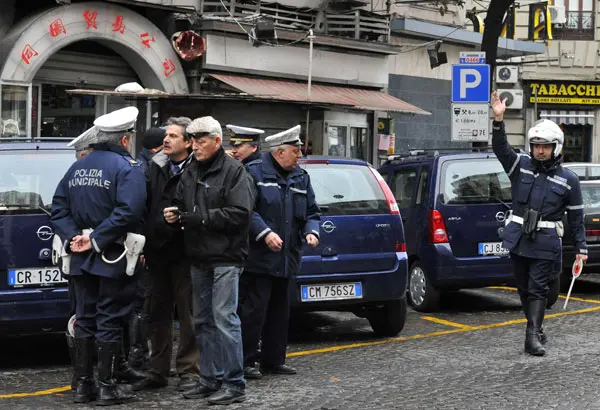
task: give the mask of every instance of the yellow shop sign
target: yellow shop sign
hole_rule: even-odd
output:
[[[553,82],[532,82],[528,84],[530,88],[529,99],[529,103],[535,103],[537,94],[537,103],[559,104],[600,105],[600,83]]]

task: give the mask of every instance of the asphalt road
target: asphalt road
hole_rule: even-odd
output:
[[[398,337],[383,339],[374,336],[366,320],[344,313],[305,314],[294,318],[290,340],[288,363],[300,371],[296,376],[270,376],[247,384],[247,402],[228,406],[232,409],[549,409],[600,409],[599,337],[600,321],[600,277],[586,277],[575,284],[574,297],[567,309],[563,310],[564,297],[547,314],[545,328],[549,338],[546,356],[539,359],[523,354],[524,322],[515,290],[511,288],[490,288],[457,292],[445,295],[441,312],[422,314],[410,310],[404,330]],[[62,336],[47,336],[0,340],[0,409],[21,409],[94,408],[72,404],[68,387],[70,372],[68,353]],[[210,407],[204,400],[185,400],[174,388],[177,379],[172,379],[170,387],[159,391],[139,393],[137,402],[126,406],[132,409],[199,409]]]

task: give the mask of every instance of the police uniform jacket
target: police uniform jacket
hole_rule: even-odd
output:
[[[70,274],[74,276],[86,273],[111,278],[120,278],[125,275],[126,259],[114,264],[108,264],[102,261],[101,253],[106,251],[106,258],[110,260],[119,256],[123,248],[115,245],[115,241],[123,237],[129,232],[139,232],[146,204],[146,187],[142,168],[138,162],[134,160],[126,150],[119,146],[111,144],[95,144],[91,153],[71,166],[59,184],[53,198],[51,219],[56,232],[64,241],[69,242],[75,236],[81,234],[83,229],[92,228],[91,238],[92,250],[84,253],[72,253]]]
[[[277,171],[271,153],[264,153],[260,159],[249,163],[247,167],[255,182],[257,193],[255,206],[250,227],[250,251],[245,271],[253,273],[272,275],[278,277],[289,278],[295,276],[299,270],[300,266],[302,248],[306,235],[311,233],[319,237],[320,210],[317,205],[308,173],[298,166],[284,178]],[[265,237],[271,232],[277,233],[283,242],[283,246],[280,252],[272,252],[265,242]]]
[[[570,170],[561,167],[559,161],[548,167],[542,166],[539,162],[527,155],[518,153],[508,144],[503,122],[494,121],[492,142],[494,152],[511,180],[512,202],[512,214],[522,218],[527,208],[539,211],[543,221],[561,221],[566,210],[571,235],[574,241],[576,253],[587,254],[587,248],[585,234],[582,196],[578,176]],[[562,255],[561,240],[556,228],[542,228],[537,231],[533,240],[521,233],[522,225],[512,220],[502,231],[503,246],[510,251],[525,257],[549,260],[560,260]]]
[[[243,266],[248,253],[248,231],[254,199],[254,192],[250,178],[241,162],[229,157],[221,147],[209,168],[201,173],[196,159],[185,170],[178,185],[173,204],[183,212],[191,213],[201,222],[190,227],[183,226],[185,251],[192,264],[202,268],[211,268],[217,266]]]
[[[246,165],[247,164],[251,162],[261,158],[261,154],[259,150],[258,150],[254,152],[247,157],[242,160],[242,163]]]
[[[183,252],[183,232],[169,228],[164,220],[163,209],[170,206],[176,193],[176,188],[181,176],[194,157],[190,155],[181,165],[178,172],[172,174],[169,157],[161,151],[151,158],[146,169],[146,180],[148,196],[147,201],[147,212],[146,225],[144,231],[146,238],[145,251],[146,257],[150,262],[155,255],[161,258],[167,256],[179,258]],[[157,255],[161,251],[166,253]]]

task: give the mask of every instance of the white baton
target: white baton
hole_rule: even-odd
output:
[[[574,263],[573,262],[572,273],[572,280],[567,294],[563,308],[563,310],[565,310],[567,306],[570,295],[572,291],[575,280],[579,277],[582,272],[583,265],[583,261],[579,260],[576,259]]]

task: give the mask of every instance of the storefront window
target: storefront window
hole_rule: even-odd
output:
[[[347,138],[347,126],[330,126],[327,128],[328,144],[328,155],[337,156],[346,156]]]
[[[592,130],[592,125],[574,124],[561,124],[564,134],[563,156],[565,162],[586,162],[590,161],[590,153]]]
[[[1,116],[0,127],[1,137],[27,137],[27,132],[26,126],[27,122],[27,102],[28,86],[6,85],[1,85]]]
[[[367,128],[361,128],[351,127],[350,140],[351,148],[350,157],[360,159],[367,161]]]
[[[73,87],[49,84],[42,84],[41,137],[60,137],[75,138],[92,126],[96,115],[96,97],[88,95],[70,95],[65,91]]]

